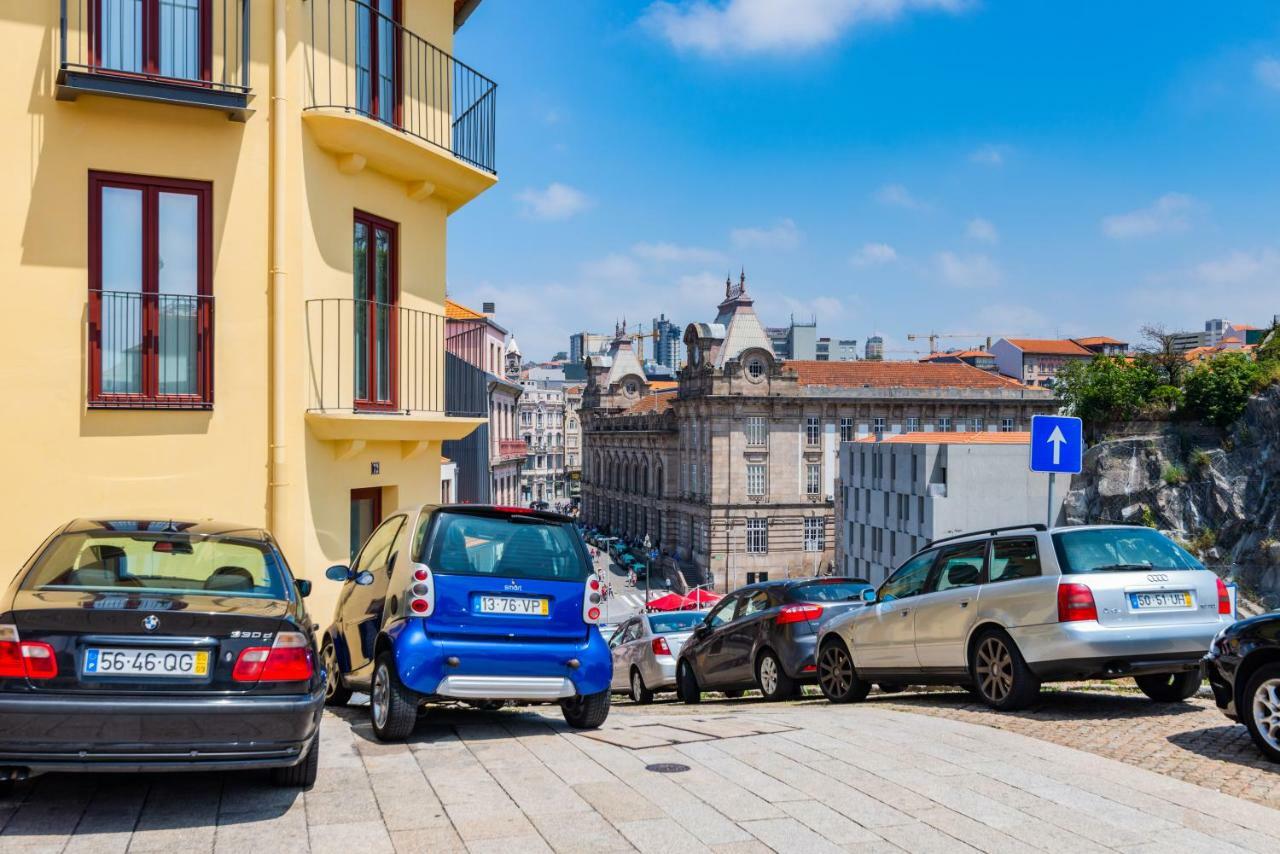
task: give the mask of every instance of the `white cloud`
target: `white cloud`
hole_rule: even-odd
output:
[[[517,195],[517,199],[522,203],[525,215],[535,219],[546,220],[561,220],[569,218],[588,209],[593,202],[582,192],[571,186],[554,181],[544,189],[528,188]]]
[[[600,283],[629,284],[638,281],[641,275],[640,267],[633,259],[625,255],[615,253],[597,259],[593,259],[583,262],[579,267],[584,280]]]
[[[989,220],[979,217],[969,221],[966,230],[967,237],[976,241],[994,244],[999,242],[999,232]]]
[[[994,167],[1002,166],[1005,158],[1011,151],[1010,146],[997,144],[985,144],[974,150],[969,157],[970,161],[977,164]]]
[[[1256,61],[1253,68],[1256,79],[1267,88],[1280,91],[1280,60],[1272,57],[1266,57]]]
[[[891,246],[885,243],[870,242],[863,245],[857,253],[851,257],[850,262],[854,267],[866,267],[886,264],[896,261],[898,257],[896,250]]]
[[[815,49],[836,41],[847,32],[878,22],[889,22],[911,12],[938,10],[955,14],[973,5],[972,0],[661,0],[651,4],[641,17],[641,24],[678,49],[702,53],[734,55],[755,52],[794,52]]]
[[[636,243],[631,248],[632,255],[655,263],[699,264],[722,263],[725,259],[723,253],[713,249],[694,246],[683,246],[668,242]]]
[[[1280,253],[1272,249],[1264,249],[1256,252],[1234,251],[1220,258],[1205,261],[1197,265],[1194,269],[1195,276],[1208,284],[1221,286],[1248,284],[1266,279],[1271,283],[1280,277]]]
[[[998,264],[985,254],[960,255],[949,251],[942,251],[935,257],[938,276],[947,284],[963,288],[984,288],[998,286],[1004,277]]]
[[[1168,193],[1158,198],[1148,207],[1125,213],[1109,215],[1103,218],[1101,225],[1103,232],[1112,239],[1125,239],[1150,236],[1158,234],[1185,231],[1189,225],[1188,218],[1194,206],[1193,199],[1189,196],[1177,193]]]
[[[880,188],[875,195],[876,200],[885,205],[912,210],[926,210],[931,206],[914,197],[906,187],[900,184],[888,184]]]
[[[769,249],[788,250],[797,248],[803,236],[792,219],[781,219],[774,225],[768,228],[754,227],[734,228],[730,233],[730,238],[733,245],[740,249]]]

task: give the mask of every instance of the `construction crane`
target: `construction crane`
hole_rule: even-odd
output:
[[[990,349],[992,342],[993,336],[980,333],[910,333],[906,336],[909,341],[925,339],[929,342],[929,353],[938,353],[937,344],[938,339],[953,338],[963,338],[972,339],[985,337],[986,349]]]

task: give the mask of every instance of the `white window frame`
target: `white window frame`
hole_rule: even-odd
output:
[[[820,494],[821,490],[822,471],[822,467],[821,463],[806,463],[806,494],[811,496]]]
[[[747,416],[745,428],[746,445],[753,447],[760,447],[767,446],[768,440],[768,423],[765,416]]]
[[[806,416],[805,425],[805,442],[807,446],[815,446],[819,444],[821,440],[821,425],[820,418],[816,416]]]
[[[768,554],[768,525],[766,519],[754,518],[746,520],[746,553],[751,554]]]
[[[767,493],[767,466],[762,463],[748,463],[746,467],[746,494],[751,497],[764,497]]]
[[[803,521],[803,551],[808,552],[820,552],[825,550],[825,528],[824,519],[820,517],[806,517]]]
[[[840,417],[840,438],[841,442],[845,442],[852,441],[855,436],[853,417]]]
[[[1000,432],[1014,432],[1015,426],[1015,418],[1006,417],[1001,419],[1001,423]]]

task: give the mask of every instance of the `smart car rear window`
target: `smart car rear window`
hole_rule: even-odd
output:
[[[574,532],[563,524],[531,516],[511,517],[442,511],[436,514],[433,531],[427,539],[427,556],[417,554],[416,558],[437,573],[571,581],[584,581],[591,570]]]

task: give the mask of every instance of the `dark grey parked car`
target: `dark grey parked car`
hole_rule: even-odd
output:
[[[815,650],[818,628],[823,620],[861,606],[875,591],[865,580],[845,577],[792,579],[759,583],[739,589],[716,604],[683,647],[677,664],[676,687],[679,698],[687,703],[699,703],[701,692],[711,690],[732,694],[758,687],[766,699],[782,699],[797,694],[801,685],[816,682]]]

